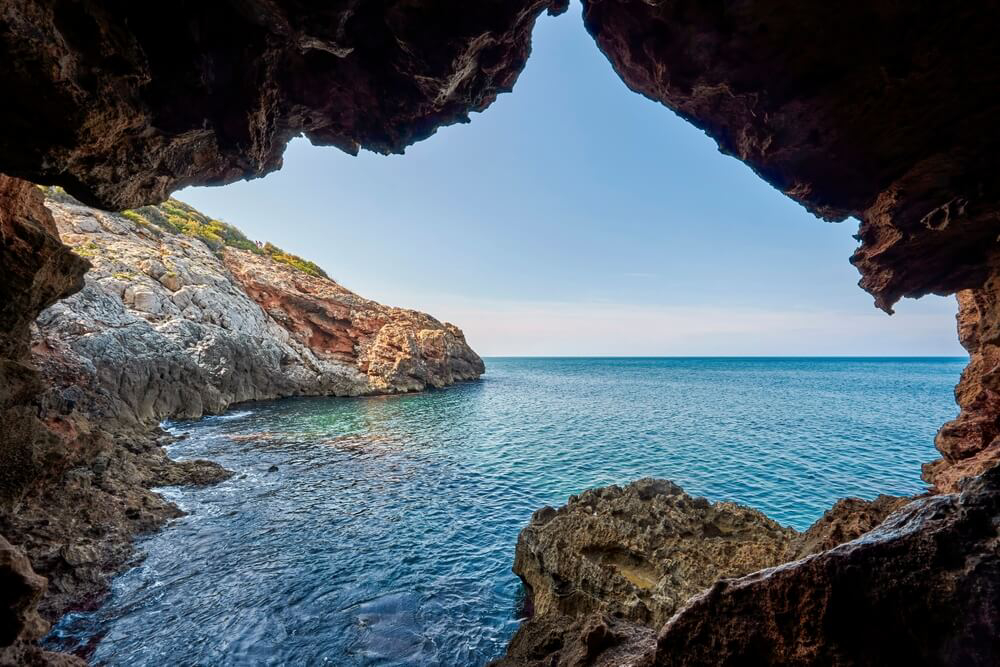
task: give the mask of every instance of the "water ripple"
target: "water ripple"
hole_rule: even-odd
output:
[[[932,441],[936,427],[956,414],[952,394],[963,360],[491,359],[485,379],[440,392],[374,399],[295,399],[244,406],[225,416],[171,426],[191,436],[171,447],[174,458],[213,458],[237,473],[230,480],[211,488],[163,490],[189,513],[140,545],[148,556],[140,565],[116,579],[110,601],[96,612],[68,614],[49,637],[49,646],[72,649],[98,640],[93,661],[110,665],[328,664],[333,665],[479,665],[500,654],[515,628],[520,585],[510,570],[517,533],[534,510],[590,487],[651,475],[673,479],[693,493],[756,505],[781,522],[803,529],[839,497],[920,492],[919,464],[934,457]]]

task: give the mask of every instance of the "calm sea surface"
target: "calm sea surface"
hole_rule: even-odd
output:
[[[951,392],[965,361],[959,359],[489,359],[483,380],[419,395],[356,399],[293,399],[242,406],[222,416],[168,425],[191,436],[170,448],[173,458],[212,458],[235,472],[234,478],[211,488],[163,490],[189,514],[138,545],[148,558],[115,581],[111,599],[97,612],[67,615],[48,641],[64,649],[95,642],[94,663],[114,665],[328,664],[477,666],[500,654],[514,629],[520,583],[510,571],[517,534],[534,510],[587,488],[652,476],[671,478],[693,494],[751,504],[783,523],[804,529],[839,497],[920,492],[919,464],[935,457],[932,441],[937,427],[957,413]]]

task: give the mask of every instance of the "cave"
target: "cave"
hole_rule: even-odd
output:
[[[992,124],[999,106],[1000,50],[991,32],[1000,13],[991,3],[824,5],[777,0],[741,3],[627,0],[584,0],[583,25],[626,85],[682,116],[769,184],[825,221],[859,218],[858,248],[851,260],[876,306],[890,314],[900,298],[957,294],[959,340],[971,357],[954,394],[961,413],[935,437],[940,457],[922,468],[932,492],[866,527],[863,540],[814,544],[813,554],[780,567],[714,583],[652,633],[639,633],[620,619],[580,624],[577,664],[601,664],[600,652],[615,647],[635,665],[766,664],[995,664],[1000,658],[1000,558],[997,551],[997,517],[1000,510],[1000,371],[997,134]],[[287,0],[181,3],[171,8],[93,0],[5,0],[0,15],[1,82],[7,101],[0,111],[0,425],[0,615],[0,664],[80,664],[78,659],[37,647],[46,627],[38,608],[67,603],[47,595],[45,578],[61,576],[52,562],[26,556],[23,542],[45,538],[24,533],[25,518],[43,504],[68,520],[76,509],[66,471],[140,457],[156,461],[153,474],[93,521],[107,526],[117,550],[90,574],[97,581],[124,562],[132,534],[159,526],[176,511],[147,487],[182,477],[209,482],[223,473],[208,462],[171,463],[139,410],[115,419],[94,420],[108,409],[100,397],[68,386],[32,360],[31,327],[41,310],[81,290],[88,263],[61,242],[37,185],[57,187],[86,204],[113,212],[161,203],[181,187],[256,178],[280,168],[284,149],[294,136],[347,151],[395,153],[489,107],[499,94],[511,91],[530,54],[531,32],[538,15],[566,11],[564,0],[308,3]],[[341,315],[329,313],[313,333],[326,341],[343,329]]]

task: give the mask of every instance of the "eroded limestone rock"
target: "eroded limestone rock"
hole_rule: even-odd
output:
[[[574,617],[598,612],[654,626],[664,623],[683,602],[722,576],[739,576],[782,561],[797,532],[779,525],[757,510],[730,503],[714,503],[687,495],[677,485],[665,480],[643,479],[623,487],[613,486],[590,490],[571,498],[561,509],[544,508],[536,512],[519,537],[514,568],[529,589],[536,616],[557,613]]]
[[[0,667],[83,667],[86,663],[74,657],[41,650],[31,643],[45,634],[49,626],[37,613],[37,606],[46,586],[46,580],[35,573],[24,553],[0,536],[0,590],[4,591],[0,599]]]
[[[970,360],[955,390],[955,397],[961,411],[957,418],[945,424],[938,432],[935,443],[943,458],[923,466],[923,477],[939,491],[950,493],[957,492],[963,479],[975,476],[1000,463],[1000,270],[980,288],[959,293],[958,331],[959,339],[970,355]]]
[[[523,622],[497,667],[588,666],[622,667],[653,664],[656,632],[693,597],[725,579],[732,579],[805,556],[855,538],[873,529],[908,499],[882,496],[871,502],[851,498],[840,501],[804,533],[780,525],[757,510],[727,502],[714,503],[685,494],[680,487],[666,480],[643,479],[623,487],[613,486],[586,491],[557,510],[549,507],[539,510],[519,536],[513,568],[527,587],[529,618]]]
[[[796,562],[718,584],[689,602],[660,632],[654,662],[658,666],[741,664],[797,665],[996,665],[1000,659],[1000,468],[995,468],[968,482],[961,493],[927,497],[912,502],[862,538]]]

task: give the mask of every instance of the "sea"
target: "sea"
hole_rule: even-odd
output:
[[[114,579],[112,594],[98,610],[65,615],[45,641],[50,648],[77,651],[100,665],[193,665],[480,666],[500,656],[518,624],[524,591],[511,569],[517,536],[537,508],[562,505],[572,493],[649,476],[671,479],[692,495],[747,504],[796,529],[805,529],[840,497],[923,492],[919,464],[936,458],[932,437],[941,424],[957,415],[953,392],[966,358],[490,358],[481,380],[417,394],[359,398],[299,398],[239,405],[222,415],[164,426],[184,438],[168,449],[174,459],[211,458],[234,472],[230,479],[213,487],[160,489],[187,513],[138,543],[142,562]]]

